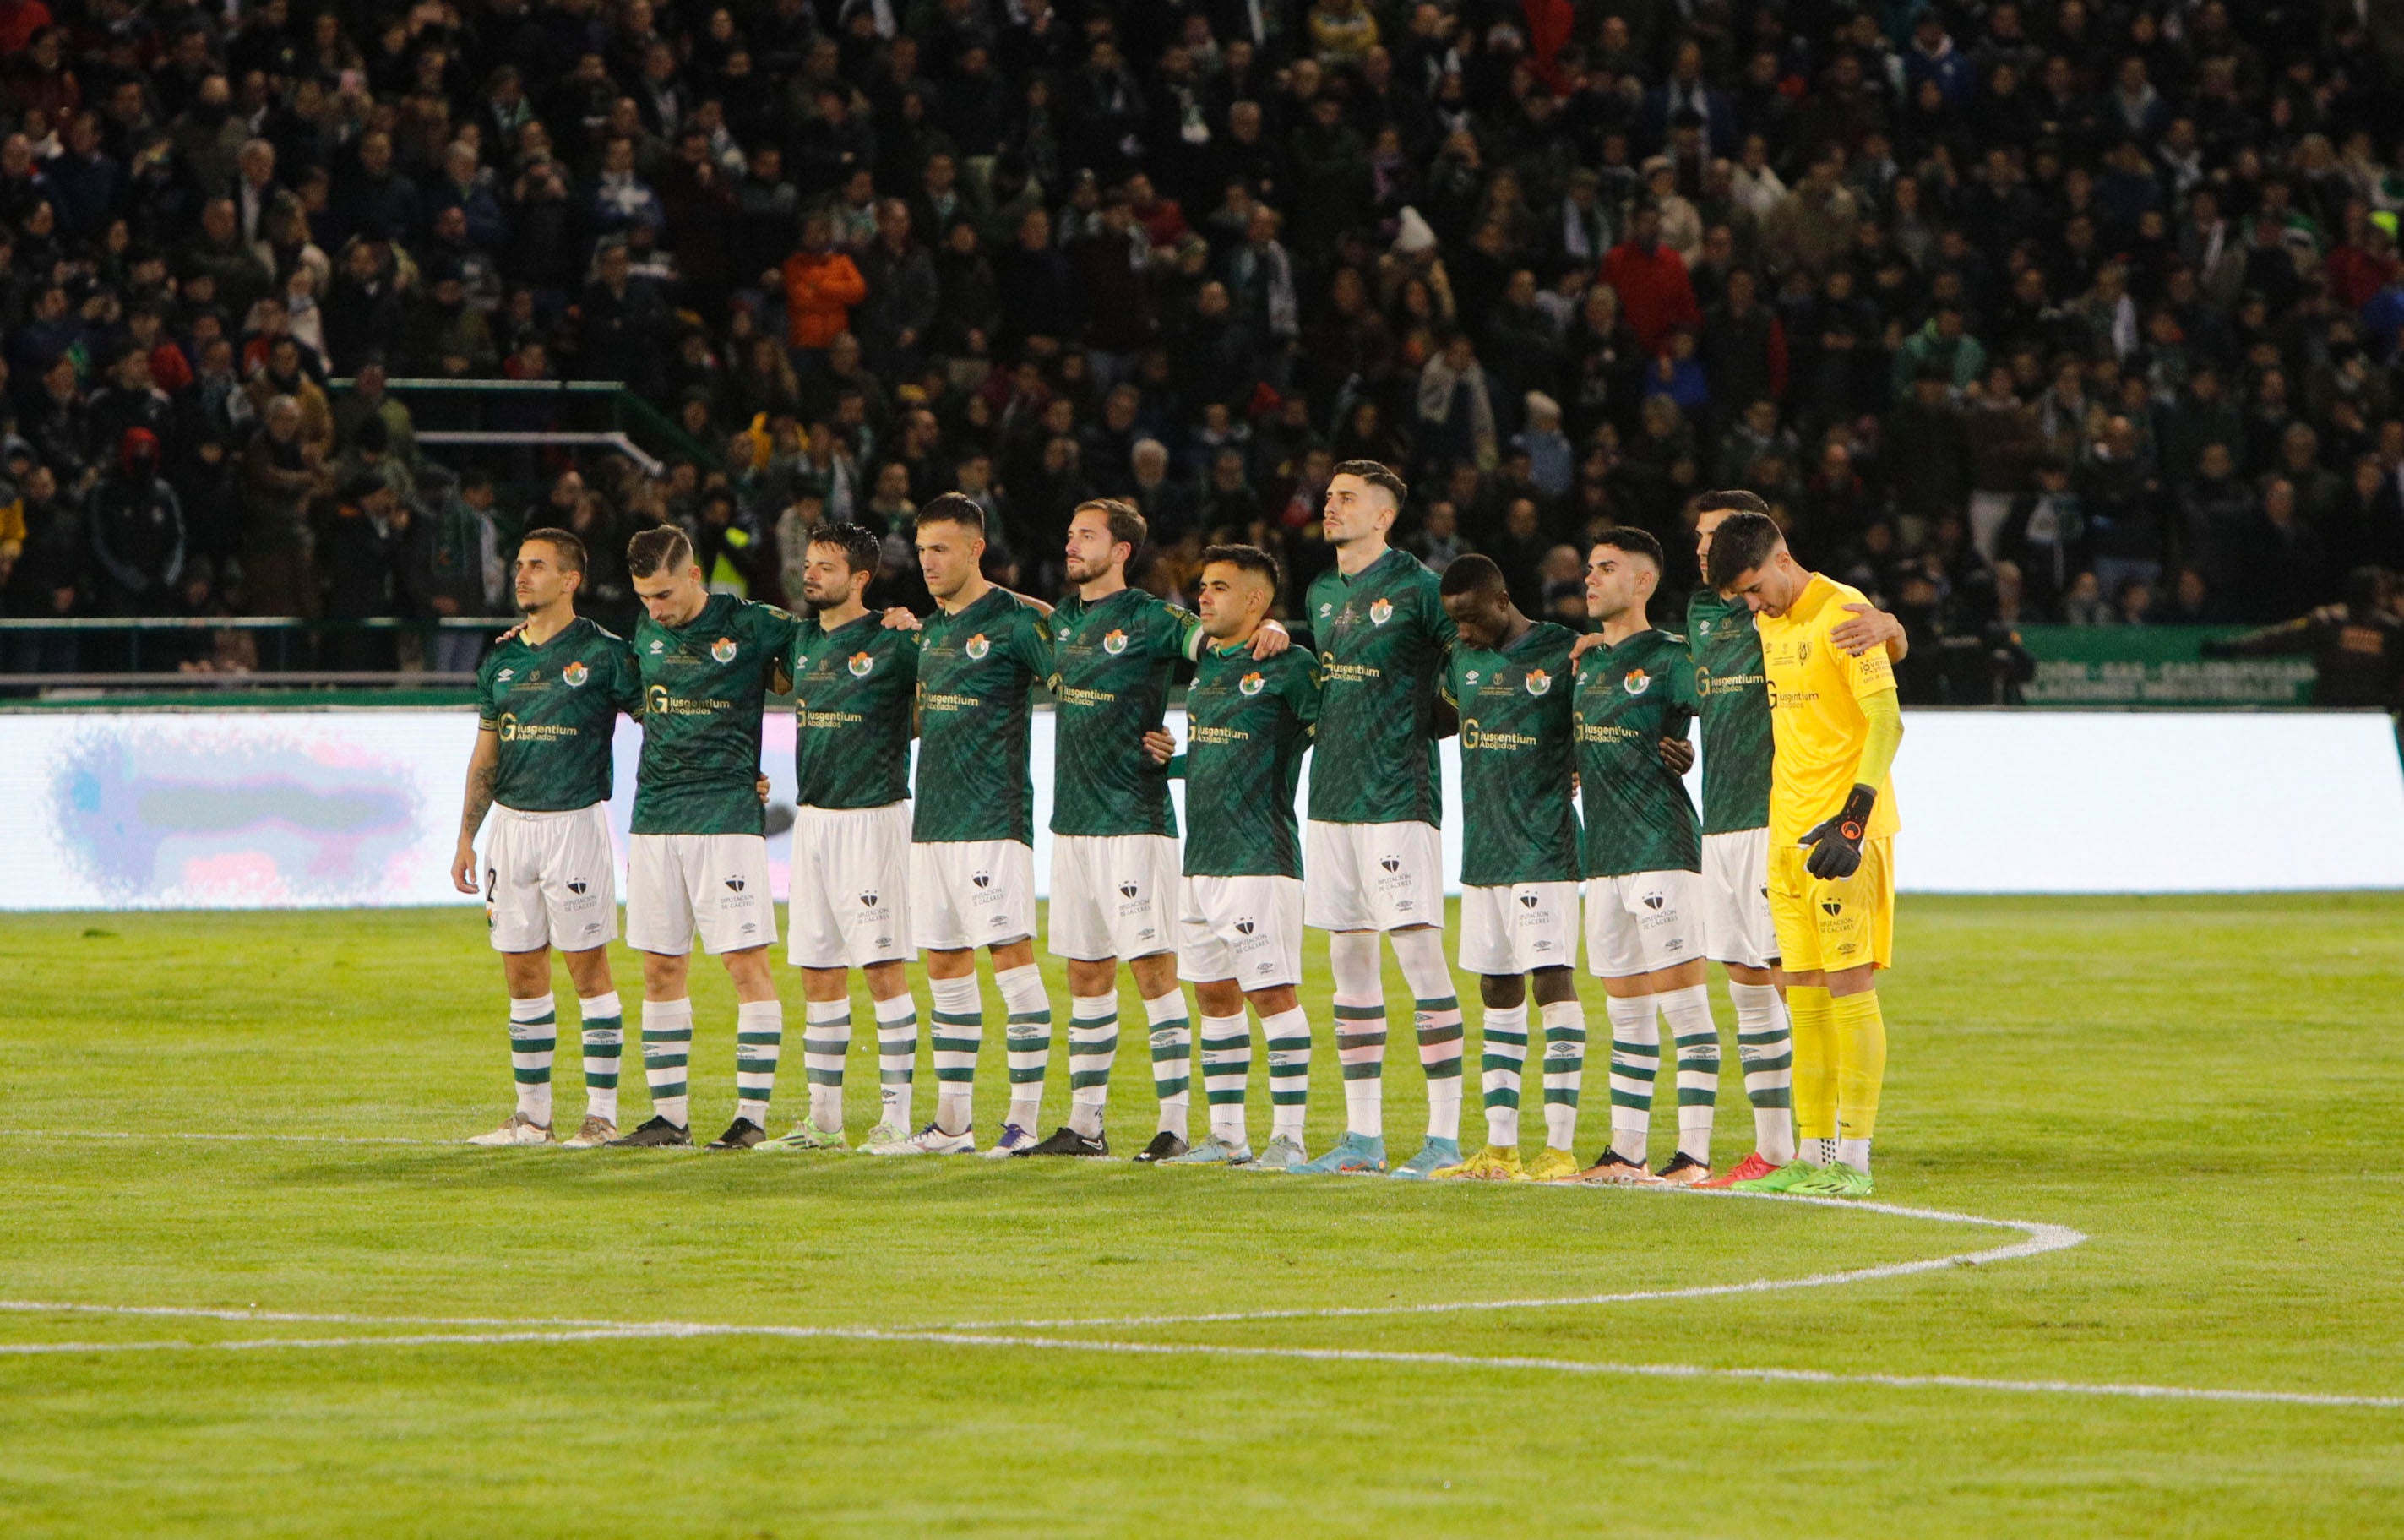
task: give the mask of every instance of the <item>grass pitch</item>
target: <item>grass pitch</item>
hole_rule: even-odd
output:
[[[229,1317],[0,1309],[0,1506],[12,1534],[1577,1534],[2397,1533],[2404,1520],[2404,1407],[2150,1398],[2071,1386],[2404,1396],[2403,899],[2311,896],[2170,900],[1906,900],[1886,1006],[1893,1045],[1877,1170],[1883,1203],[2076,1227],[2086,1243],[2033,1258],[1782,1292],[1518,1309],[1331,1315],[1310,1312],[1653,1292],[1907,1263],[2015,1242],[2009,1230],[1796,1204],[1658,1194],[1262,1178],[1086,1164],[463,1149],[510,1106],[498,973],[472,912],[14,917],[0,937],[0,1299],[227,1311]],[[715,965],[696,968],[695,1128],[706,1136],[732,1115],[732,996]],[[1131,1154],[1150,1132],[1152,1094],[1139,1029],[1120,1056],[1113,1141]],[[1388,1067],[1390,1152],[1415,1149],[1423,1100],[1405,1030]],[[1603,1010],[1592,982],[1584,1155],[1601,1141]],[[1337,1133],[1341,1089],[1324,1042],[1314,1057],[1313,1151]],[[790,1019],[777,1131],[801,1103],[799,985],[783,968]],[[853,1135],[874,1119],[874,1032],[858,1030],[850,1068]],[[566,1321],[788,1328],[783,1335],[622,1336]],[[1751,1129],[1730,1052],[1718,1155],[1740,1155]],[[572,1021],[564,1021],[557,1089],[566,1124],[581,1105]],[[2045,1385],[1727,1378],[1730,1368]],[[999,1127],[999,1030],[989,1025],[980,1132]],[[1304,1002],[1323,1024],[1330,990],[1317,940]],[[622,1122],[646,1106],[630,1042]],[[1056,1044],[1048,1117],[1064,1110],[1065,1052]],[[1252,1127],[1266,1133],[1265,1077],[1256,1063]],[[1465,1133],[1478,1137],[1474,1043]]]

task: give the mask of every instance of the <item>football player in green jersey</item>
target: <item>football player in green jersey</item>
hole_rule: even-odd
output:
[[[984,1027],[973,950],[987,947],[1005,1007],[1011,1111],[987,1156],[1012,1156],[1031,1149],[1052,1042],[1052,1009],[1033,954],[1032,789],[1028,763],[1031,689],[1054,670],[1048,609],[993,585],[981,573],[985,525],[983,508],[964,495],[947,492],[920,509],[915,535],[922,573],[938,608],[917,629],[919,749],[910,856],[909,899],[914,939],[925,957],[930,991],[932,1055],[938,1082],[935,1117],[909,1139],[868,1145],[871,1155],[974,1154],[971,1099]]]
[[[1435,575],[1388,541],[1407,490],[1392,470],[1372,460],[1335,465],[1326,494],[1322,526],[1337,563],[1310,585],[1306,614],[1322,669],[1321,717],[1311,773],[1307,843],[1307,924],[1330,931],[1335,1043],[1346,1087],[1348,1129],[1345,1139],[1297,1174],[1377,1174],[1387,1170],[1382,1127],[1382,1073],[1387,1030],[1377,934],[1386,932],[1415,1001],[1415,1020],[1431,1107],[1426,1142],[1395,1174],[1417,1178],[1461,1161],[1458,1141],[1463,1028],[1440,931],[1444,905],[1435,739],[1451,729],[1435,683],[1456,633],[1441,604]]]
[[[1474,553],[1458,556],[1444,572],[1440,593],[1461,637],[1446,667],[1443,690],[1459,718],[1464,827],[1459,965],[1480,976],[1482,1067],[1488,1132],[1486,1149],[1433,1175],[1460,1180],[1559,1180],[1580,1169],[1572,1152],[1586,1033],[1574,977],[1578,931],[1578,831],[1572,805],[1571,651],[1576,634],[1555,623],[1531,622],[1512,604],[1503,574],[1491,559]],[[1534,1167],[1523,1171],[1519,1152],[1520,1085],[1528,1039],[1527,984],[1530,974],[1543,1024],[1546,1149]]]
[[[1573,719],[1584,819],[1582,857],[1588,969],[1604,981],[1612,1034],[1612,1144],[1581,1179],[1591,1183],[1642,1185],[1690,1184],[1708,1178],[1711,1126],[1717,1094],[1718,1042],[1703,981],[1698,823],[1681,779],[1661,759],[1659,739],[1683,735],[1696,706],[1684,637],[1654,628],[1646,609],[1663,569],[1659,542],[1640,529],[1613,529],[1600,534],[1590,548],[1586,584],[1587,614],[1600,623],[1601,642],[1575,661]],[[1678,1153],[1658,1176],[1646,1169],[1651,1107],[1662,1041],[1656,1013],[1668,1020],[1675,1042],[1680,1133]]]
[[[644,741],[632,819],[626,931],[628,944],[644,954],[645,1001],[641,1034],[654,1116],[615,1144],[634,1147],[689,1146],[687,1069],[692,1029],[688,986],[690,950],[697,926],[706,950],[720,956],[737,992],[737,1114],[712,1149],[745,1149],[762,1142],[782,1042],[782,1012],[767,952],[776,936],[758,782],[764,699],[789,651],[798,623],[782,609],[708,592],[690,539],[673,525],[640,531],[628,545],[627,570],[646,610],[634,642],[644,692]]]
[[[1153,1162],[1186,1153],[1192,1041],[1172,933],[1179,855],[1166,771],[1145,749],[1145,735],[1161,726],[1176,664],[1195,654],[1204,637],[1195,616],[1125,582],[1126,565],[1149,535],[1146,522],[1132,503],[1096,498],[1074,509],[1066,538],[1066,575],[1073,589],[1052,612],[1056,735],[1049,945],[1066,961],[1071,1001],[1068,1032],[1071,1099],[1069,1124],[1028,1152],[1031,1155],[1107,1155],[1103,1119],[1118,1038],[1118,964],[1124,957],[1144,1001],[1159,1117],[1155,1134],[1136,1159]],[[1254,656],[1265,656],[1287,646],[1285,630],[1271,621],[1251,638]]]
[[[479,892],[474,840],[490,810],[495,821],[482,865],[491,944],[503,957],[517,1107],[506,1123],[470,1143],[497,1146],[552,1142],[552,1070],[556,1032],[550,949],[557,945],[580,1001],[587,1107],[582,1125],[566,1146],[586,1149],[616,1138],[618,1074],[622,1043],[622,1015],[605,948],[617,932],[616,859],[608,819],[614,729],[620,712],[640,715],[641,697],[633,653],[624,641],[573,610],[589,555],[578,536],[540,527],[525,536],[515,556],[514,592],[525,623],[495,649],[477,673],[480,728],[471,756],[453,876],[461,892]]]
[[[796,806],[788,915],[792,964],[804,970],[804,1055],[810,1113],[788,1136],[761,1144],[762,1151],[844,1150],[844,1075],[852,1035],[850,969],[863,973],[875,1008],[882,1114],[865,1142],[890,1143],[910,1136],[918,1021],[904,973],[910,942],[906,896],[909,842],[908,772],[918,654],[915,637],[864,609],[863,595],[879,566],[877,535],[855,523],[816,525],[808,534],[800,594],[811,613],[801,620],[786,666],[795,693]]]

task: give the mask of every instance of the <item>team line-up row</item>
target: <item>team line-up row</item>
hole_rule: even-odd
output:
[[[1708,493],[1695,509],[1706,579],[1676,633],[1650,614],[1663,553],[1642,530],[1606,531],[1588,552],[1588,636],[1521,615],[1491,561],[1466,555],[1437,576],[1387,540],[1407,493],[1387,467],[1356,460],[1332,477],[1323,517],[1337,564],[1312,582],[1293,631],[1270,617],[1283,574],[1252,546],[1209,549],[1191,613],[1125,582],[1147,530],[1134,507],[1099,499],[1075,511],[1064,552],[1071,594],[1050,609],[985,581],[983,510],[956,494],[928,503],[915,531],[930,614],[866,609],[879,544],[857,525],[813,532],[798,616],[711,591],[680,531],[646,530],[627,552],[644,615],[630,644],[574,613],[586,552],[564,530],[529,532],[515,559],[521,625],[485,660],[454,878],[483,896],[509,990],[516,1110],[478,1145],[552,1143],[553,947],[578,994],[588,1109],[570,1148],[690,1146],[688,967],[695,933],[735,985],[737,1115],[712,1150],[840,1151],[854,970],[875,1005],[881,1117],[858,1147],[872,1155],[1103,1156],[1124,964],[1143,1001],[1159,1124],[1138,1161],[1296,1174],[1384,1174],[1382,933],[1406,983],[1430,1108],[1426,1140],[1393,1177],[1722,1186],[1864,1197],[1885,1050],[1875,977],[1892,959],[1898,626],[1852,590],[1803,568],[1752,493]],[[758,777],[764,701],[793,692],[797,775],[788,952],[804,975],[807,1114],[781,1138],[767,1129],[784,1029],[768,949],[777,941]],[[1055,1017],[1035,958],[1029,713],[1039,685],[1056,702],[1050,948],[1067,966],[1068,1122],[1038,1138]],[[624,1024],[605,946],[618,932],[609,743],[622,711],[644,724],[626,873],[625,940],[644,959],[640,1038],[652,1115],[622,1135],[616,1111]],[[1444,949],[1435,742],[1459,735],[1464,814],[1459,965],[1478,977],[1486,1146],[1465,1156],[1459,1141],[1465,1028]],[[1314,1159],[1303,1145],[1314,1035],[1297,998],[1304,929],[1327,931],[1346,1135]],[[1589,970],[1603,981],[1611,1031],[1611,1141],[1592,1162],[1573,1154],[1587,1030],[1573,980],[1581,914]],[[1725,1170],[1711,1160],[1722,1048],[1704,983],[1707,958],[1725,969],[1756,1143]],[[1010,1112],[980,1153],[971,1106],[987,1018],[973,959],[987,949],[1003,1015]],[[913,950],[924,958],[936,1106],[924,1125],[913,1116],[920,1018],[904,970]],[[1545,1148],[1522,1163],[1518,1103],[1531,1025],[1541,1031]],[[1676,1076],[1677,1147],[1656,1171],[1647,1155],[1665,1022]],[[1271,1100],[1268,1139],[1255,1149],[1246,1117],[1254,1042],[1246,1009],[1258,1020]],[[1183,746],[1162,730],[1172,679],[1191,663]],[[1706,740],[1700,815],[1683,783],[1695,721]],[[1208,1132],[1190,1140],[1192,1071],[1198,1048]],[[1181,847],[1168,784],[1182,777],[1187,828]],[[1307,816],[1294,805],[1305,752],[1312,754]]]

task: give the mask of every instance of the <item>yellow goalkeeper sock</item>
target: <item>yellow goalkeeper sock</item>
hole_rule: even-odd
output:
[[[1836,1136],[1838,1055],[1832,1022],[1832,997],[1824,987],[1794,986],[1786,993],[1793,1031],[1793,1092],[1797,1137],[1802,1140],[1833,1140]]]
[[[1877,993],[1873,991],[1834,999],[1832,1006],[1832,1035],[1837,1052],[1837,1106],[1839,1139],[1867,1142],[1874,1133],[1887,1054],[1885,1028]]]

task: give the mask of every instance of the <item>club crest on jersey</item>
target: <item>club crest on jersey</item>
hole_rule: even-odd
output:
[[[1628,670],[1623,679],[1623,688],[1630,696],[1641,695],[1648,690],[1652,681],[1649,676],[1641,668]]]
[[[1541,696],[1548,693],[1552,685],[1552,676],[1540,668],[1530,668],[1523,678],[1523,687],[1530,696]]]
[[[713,643],[710,651],[712,658],[720,665],[731,664],[737,655],[738,648],[737,643],[730,637],[721,637]]]
[[[971,660],[983,660],[990,651],[990,641],[982,633],[972,636],[966,641],[963,651]]]
[[[856,678],[864,678],[871,674],[874,666],[874,660],[872,654],[864,651],[853,654],[849,659],[847,665],[849,673]]]
[[[561,679],[568,687],[575,688],[582,686],[590,677],[590,669],[580,661],[572,661],[562,670]]]
[[[724,879],[724,885],[729,890],[739,893],[745,889],[746,886],[745,878],[734,876]]]
[[[1246,675],[1239,680],[1238,689],[1240,693],[1247,696],[1257,695],[1265,686],[1265,677],[1257,671]]]
[[[1393,607],[1390,599],[1381,596],[1371,604],[1369,614],[1374,624],[1382,625],[1390,620],[1393,612]]]
[[[1125,652],[1128,639],[1124,630],[1114,628],[1104,636],[1102,646],[1106,653],[1115,656]]]
[[[1235,923],[1235,928],[1239,934],[1250,935],[1253,933],[1256,928],[1256,921],[1251,917],[1244,917],[1238,918]]]
[[[1807,664],[1811,654],[1812,644],[1809,637],[1796,641],[1796,662],[1799,665]]]

